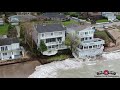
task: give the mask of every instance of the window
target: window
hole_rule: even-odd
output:
[[[92,37],[89,37],[89,39],[92,39]]]
[[[88,46],[84,46],[84,49],[88,49]]]
[[[8,50],[7,46],[6,45],[5,50]]]
[[[44,34],[42,34],[42,37],[44,37]]]
[[[63,32],[59,32],[60,36],[62,33]]]
[[[96,45],[94,45],[93,48],[96,48]]]
[[[85,32],[85,35],[89,33],[87,32]]]
[[[50,34],[53,35],[53,33]]]
[[[84,41],[84,38],[81,38],[81,41]]]
[[[56,42],[56,38],[52,38],[50,39],[46,39],[46,43],[55,42]]]
[[[89,46],[90,50],[92,47],[93,46]]]
[[[37,42],[38,44],[38,40],[37,38]]]
[[[89,30],[89,35],[91,33]]]
[[[57,46],[53,45],[52,44],[52,48],[55,48]]]
[[[52,41],[50,42],[56,42],[56,38],[49,39]]]
[[[62,37],[58,37],[57,39],[58,41],[62,41]]]
[[[3,53],[3,56],[7,55],[7,53]]]
[[[83,46],[80,46],[80,49],[83,49]]]
[[[87,40],[87,37],[84,39]]]
[[[1,51],[4,51],[4,47],[1,47]]]
[[[100,47],[99,44],[98,47]]]
[[[51,49],[51,46],[48,46],[48,49]]]
[[[97,48],[97,45],[94,46]]]

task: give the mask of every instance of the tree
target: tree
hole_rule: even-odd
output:
[[[40,41],[40,46],[38,50],[41,52],[43,52],[47,50],[47,46],[45,44],[43,40]]]
[[[80,43],[80,38],[76,36],[78,35],[75,34],[67,34],[65,41],[65,45],[69,47],[70,45],[70,50],[73,52],[75,49]]]

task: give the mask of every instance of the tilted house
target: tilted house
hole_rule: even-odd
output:
[[[80,38],[80,43],[76,49],[73,53],[74,56],[78,58],[93,57],[97,55],[101,55],[103,51],[104,47],[103,44],[105,43],[104,40],[103,40],[99,38],[94,38],[94,35],[95,29],[89,25],[85,24],[86,25],[81,25],[78,27],[72,28],[68,28],[67,32],[70,33],[72,32],[73,34],[73,32],[77,34],[76,35]]]
[[[47,51],[42,52],[43,55],[49,55],[47,56],[54,55],[59,51],[57,50],[66,49],[66,46],[64,45],[65,37],[65,29],[67,29],[60,24],[37,24],[39,25],[34,25],[34,29],[32,33],[32,37],[36,44],[39,49],[40,45],[40,42],[42,39],[47,47]]]

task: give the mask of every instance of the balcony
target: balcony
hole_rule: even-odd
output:
[[[10,50],[0,51],[0,53],[3,53],[15,51],[23,51],[24,49],[22,46],[21,47],[13,50]]]
[[[62,41],[55,41],[57,42],[52,42],[46,43],[46,46],[55,45],[62,44]]]
[[[105,44],[105,41],[104,40],[97,38],[92,39],[94,40],[87,41],[83,41],[80,43],[84,46],[95,45],[101,44]]]

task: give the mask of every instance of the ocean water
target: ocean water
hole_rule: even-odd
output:
[[[115,72],[117,74],[115,75],[110,75],[112,76],[108,78],[118,78],[120,77],[120,52],[118,51],[114,51],[116,52],[104,53],[102,55],[102,59],[98,60],[92,61],[81,62],[81,60],[77,60],[74,58],[67,59],[63,61],[59,61],[50,63],[48,64],[37,66],[35,72],[28,77],[30,78],[98,78],[100,77],[96,74],[97,72],[106,70]],[[107,78],[108,77],[104,77],[107,76],[103,74],[100,78],[103,77]],[[110,76],[109,74],[108,76]]]

